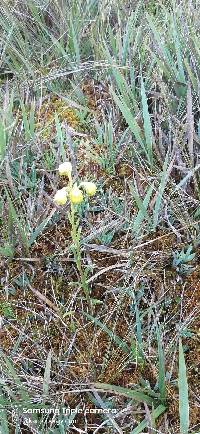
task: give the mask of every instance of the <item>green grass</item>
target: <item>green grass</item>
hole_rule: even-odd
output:
[[[189,404],[188,391],[187,374],[185,361],[183,348],[182,343],[180,338],[179,345],[179,404],[180,426],[180,432],[184,434],[187,434],[189,431]]]
[[[0,267],[0,329],[2,350],[0,356],[0,431],[21,433],[25,431],[45,433],[84,432],[126,433],[155,432],[164,434],[193,433],[198,429],[199,417],[196,412],[199,382],[197,378],[199,342],[199,216],[200,185],[199,172],[200,127],[199,112],[199,87],[200,50],[199,35],[200,3],[174,0],[132,2],[128,0],[86,0],[55,0],[51,2],[31,0],[15,3],[11,0],[2,2],[0,14],[1,48],[0,83]],[[73,248],[67,216],[69,206],[57,207],[53,201],[54,194],[66,182],[58,176],[58,165],[67,160],[72,161],[74,178],[94,181],[97,185],[97,194],[80,206],[77,213],[80,224],[80,265],[92,304],[88,304],[81,287],[72,253]],[[74,413],[63,416],[62,408],[82,409],[83,401],[86,408],[96,408],[99,412],[83,415]],[[53,408],[58,410],[56,415],[46,413]]]

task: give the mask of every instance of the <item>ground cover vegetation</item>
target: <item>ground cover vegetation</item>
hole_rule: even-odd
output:
[[[200,284],[200,73],[200,0],[142,0],[51,0],[2,0],[0,12],[0,100],[0,338],[0,433],[123,433],[196,434],[200,432],[199,368],[200,364],[199,328]],[[59,165],[69,162],[70,174],[60,173]],[[72,185],[80,190],[74,195],[71,191]]]

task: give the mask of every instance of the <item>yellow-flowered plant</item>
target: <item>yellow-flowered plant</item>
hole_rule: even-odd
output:
[[[65,162],[59,165],[58,171],[60,176],[66,176],[68,179],[68,185],[62,189],[58,190],[54,197],[54,202],[58,205],[64,205],[67,201],[68,197],[69,199],[71,204],[80,204],[84,199],[83,193],[81,189],[82,188],[86,194],[88,196],[92,196],[96,194],[96,187],[95,183],[87,181],[81,182],[78,187],[77,183],[73,183],[72,174],[72,166],[70,162]]]
[[[78,205],[84,201],[84,196],[83,192],[90,197],[96,194],[96,187],[95,183],[88,181],[84,181],[79,184],[73,181],[72,172],[72,166],[70,162],[65,162],[59,165],[58,171],[60,176],[64,176],[68,178],[68,182],[67,186],[57,191],[54,197],[54,202],[58,205],[65,205],[68,199],[70,203],[70,210],[68,213],[68,217],[71,227],[71,235],[73,242],[72,251],[73,249],[74,259],[79,273],[81,285],[84,291],[87,301],[90,302],[89,294],[89,290],[87,282],[87,272],[83,270],[81,258],[80,239],[81,228],[80,227],[79,220],[76,215],[76,205]]]
[[[67,200],[67,191],[65,187],[57,191],[54,197],[54,202],[58,205],[65,205]]]
[[[71,178],[72,170],[72,166],[70,162],[65,162],[61,164],[60,164],[58,169],[59,173],[59,175],[63,176],[67,176],[70,180]]]
[[[96,186],[93,182],[89,182],[85,181],[87,182],[83,182],[80,184],[83,188],[88,196],[92,196],[96,194]]]

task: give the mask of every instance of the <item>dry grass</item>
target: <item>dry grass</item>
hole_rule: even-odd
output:
[[[13,2],[3,4],[0,20],[2,39],[0,146],[1,175],[0,226],[1,278],[0,297],[1,375],[0,386],[0,432],[53,433],[75,432],[84,433],[179,433],[184,421],[180,419],[179,399],[187,399],[187,394],[181,397],[178,382],[180,366],[178,362],[179,339],[182,338],[189,391],[190,426],[185,433],[197,434],[200,428],[199,410],[199,328],[200,324],[199,211],[199,49],[197,40],[199,15],[196,1],[189,6],[183,1],[173,10],[172,2],[145,2],[134,6],[128,2],[96,2],[53,2],[45,6],[30,0],[13,6]],[[53,201],[55,191],[66,184],[57,173],[58,164],[66,159],[73,162],[74,175],[97,182],[97,195],[77,209],[81,227],[81,247],[82,267],[88,271],[87,279],[92,303],[88,304],[80,284],[72,250],[72,243],[67,215],[69,204],[58,208]],[[77,415],[74,422],[64,415],[26,414],[24,408],[79,408],[89,409],[99,408],[99,413],[90,412]],[[12,412],[16,405],[19,412],[14,421]],[[100,414],[104,408],[114,411]],[[191,246],[192,258],[186,250]]]

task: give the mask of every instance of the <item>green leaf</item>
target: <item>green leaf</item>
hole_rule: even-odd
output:
[[[161,207],[162,200],[164,192],[166,186],[173,162],[173,160],[170,164],[168,168],[167,169],[168,159],[168,152],[167,154],[164,163],[163,167],[163,171],[161,177],[160,186],[159,184],[158,192],[156,200],[155,205],[153,212],[153,222],[154,228],[155,230],[158,223],[159,216],[159,212]]]
[[[165,401],[166,397],[165,377],[165,360],[163,347],[162,345],[160,331],[158,327],[157,330],[157,338],[158,348],[159,366],[159,375],[158,384],[160,395],[160,397],[161,401]]]
[[[191,68],[187,59],[185,57],[184,62],[184,64],[185,66],[190,79],[194,90],[198,91],[198,83],[196,78]]]
[[[5,373],[7,370],[7,375],[11,377],[13,380],[18,389],[19,398],[18,396],[18,398],[13,395],[15,394],[12,394],[13,399],[17,401],[15,402],[28,402],[29,398],[29,396],[26,389],[18,376],[13,365],[12,361],[0,350],[0,357],[2,361],[3,363],[4,361],[4,369]]]
[[[153,33],[155,40],[158,45],[160,51],[159,56],[163,62],[164,65],[166,65],[166,68],[170,75],[176,79],[177,79],[177,70],[172,56],[169,50],[165,44],[164,45],[162,34],[156,27],[154,18],[148,14],[146,14],[146,17],[150,27]],[[155,55],[154,51],[152,54]]]
[[[117,386],[104,383],[98,383],[98,382],[93,384],[97,389],[101,389],[101,390],[110,392],[114,392],[120,395],[122,395],[135,400],[139,402],[145,402],[149,405],[152,405],[154,401],[155,400],[151,397],[140,391],[137,391],[121,387],[122,386]]]
[[[116,335],[104,324],[99,320],[96,318],[85,312],[84,311],[84,315],[93,322],[97,325],[104,331],[108,334],[108,335],[118,347],[122,348],[126,353],[130,353],[130,348],[121,338]]]
[[[174,14],[173,23],[173,35],[176,53],[178,69],[177,80],[181,82],[182,83],[186,83],[184,70],[183,63],[183,54],[181,50],[181,46],[179,38],[176,20],[175,16]]]
[[[29,239],[29,246],[30,246],[34,243],[38,236],[42,233],[44,229],[47,225],[51,219],[52,218],[52,214],[49,216],[43,221],[38,225],[32,233]]]
[[[122,98],[118,97],[116,93],[112,90],[111,89],[111,93],[115,102],[118,106],[124,117],[131,131],[135,137],[136,141],[140,144],[149,162],[150,164],[151,162],[149,156],[148,150],[145,145],[142,136],[142,131],[134,117],[130,109]]]
[[[147,191],[143,200],[143,202],[140,198],[136,192],[135,193],[132,187],[131,192],[133,195],[139,210],[137,215],[134,220],[133,224],[132,229],[133,234],[138,235],[142,228],[142,225],[145,219],[147,220],[149,224],[151,224],[151,220],[148,214],[147,210],[152,194],[154,188],[154,184],[152,184],[147,190]]]
[[[2,161],[5,155],[6,150],[6,146],[7,142],[5,126],[2,120],[0,120],[0,162]]]
[[[179,374],[178,378],[179,396],[179,406],[180,428],[180,433],[183,434],[188,434],[189,432],[189,406],[188,387],[187,376],[186,367],[183,349],[181,337],[179,340]]]
[[[35,106],[33,102],[31,105],[31,107],[29,113],[28,112],[22,100],[21,102],[21,108],[22,114],[23,124],[25,135],[25,139],[28,141],[34,137],[35,124],[34,122]]]
[[[12,258],[14,255],[14,249],[12,245],[8,243],[5,243],[4,246],[0,247],[0,255],[1,255],[7,258]]]
[[[2,387],[0,387],[0,429],[0,433],[5,434],[9,434],[9,428],[8,424],[7,413],[5,409],[3,408],[1,408],[1,406],[4,401],[4,396],[2,391]]]
[[[45,400],[48,395],[49,391],[50,378],[51,368],[51,361],[52,357],[51,354],[51,350],[50,350],[47,357],[45,369],[44,375],[43,386],[43,396]]]
[[[147,99],[145,90],[143,78],[141,76],[141,90],[142,106],[143,112],[144,130],[145,138],[149,161],[150,161],[152,165],[153,162],[153,155],[152,151],[153,139],[152,127],[149,113]]]
[[[165,412],[166,408],[166,407],[161,404],[156,409],[152,411],[151,416],[151,420],[156,420],[161,414]],[[148,422],[145,418],[130,434],[140,434],[144,429],[148,427]],[[156,433],[156,430],[155,431]]]
[[[27,235],[22,223],[21,222],[19,217],[18,216],[12,201],[7,190],[8,189],[5,189],[7,197],[9,209],[9,217],[12,222],[15,223],[16,226],[18,230],[22,243],[23,246],[27,254],[28,252],[29,254],[29,244]]]

